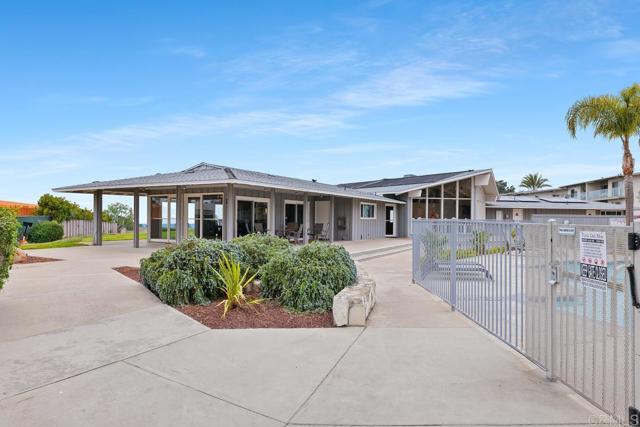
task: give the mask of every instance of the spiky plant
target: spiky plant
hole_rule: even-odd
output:
[[[258,304],[263,300],[259,299],[250,299],[245,295],[244,290],[256,278],[256,273],[248,278],[249,268],[245,269],[243,274],[240,263],[229,259],[223,252],[219,262],[219,271],[214,271],[222,283],[222,291],[226,297],[217,305],[223,305],[224,308],[222,317],[225,318],[228,311],[237,306]]]

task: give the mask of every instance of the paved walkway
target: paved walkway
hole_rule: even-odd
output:
[[[410,252],[369,260],[362,264],[378,282],[378,302],[367,328],[312,329],[210,330],[160,303],[140,285],[109,270],[115,265],[134,265],[147,249],[137,252],[120,243],[99,248],[76,248],[46,252],[47,256],[67,257],[65,262],[15,267],[5,291],[0,296],[0,426],[183,426],[384,425],[587,425],[590,415],[600,413],[562,385],[545,382],[543,372],[418,287],[410,284]]]

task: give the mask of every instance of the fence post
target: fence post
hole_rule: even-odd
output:
[[[640,407],[640,402],[636,393],[640,388],[640,337],[635,336],[640,332],[640,310],[633,305],[634,301],[632,301],[631,329],[630,336],[631,346],[633,350],[632,355],[632,369],[633,375],[631,387],[631,404],[634,409]],[[634,284],[635,295],[638,296],[638,284],[640,284],[640,251],[636,250],[631,252],[634,278],[629,278],[630,284]],[[632,426],[635,425],[640,425],[640,414],[629,407],[629,415],[628,424]],[[640,232],[639,228],[636,222],[632,222],[632,231],[636,233]]]
[[[457,298],[456,270],[457,254],[457,244],[458,224],[457,219],[452,219],[450,222],[451,231],[450,236],[450,281],[450,300],[451,310],[454,311],[456,310]]]
[[[554,257],[553,243],[553,235],[556,221],[552,219],[548,221],[548,226],[546,232],[546,254],[547,266],[548,290],[547,319],[547,328],[546,332],[550,358],[547,364],[547,374],[546,376],[549,381],[556,381],[556,324],[556,305],[557,281]]]
[[[412,283],[417,285],[418,281],[418,272],[420,257],[420,241],[418,237],[418,233],[424,234],[424,232],[422,229],[422,224],[418,224],[417,219],[411,219],[411,225],[412,225],[410,234],[412,241]]]

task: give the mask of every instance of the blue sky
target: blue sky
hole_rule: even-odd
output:
[[[34,201],[54,186],[180,170],[202,161],[333,183],[374,178],[492,167],[498,178],[517,184],[525,173],[540,172],[554,185],[619,173],[621,151],[618,143],[594,140],[589,132],[580,134],[577,141],[569,138],[562,120],[569,105],[581,96],[613,92],[640,79],[640,3],[597,1],[467,2],[370,0],[362,2],[329,1],[253,2],[13,2],[0,5],[0,159],[0,199]],[[90,196],[69,196],[84,205],[90,206]]]

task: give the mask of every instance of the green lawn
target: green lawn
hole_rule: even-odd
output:
[[[126,232],[128,233],[109,234],[105,234],[101,237],[103,237],[103,242],[110,241],[122,241],[133,240],[133,232]],[[82,242],[87,243],[92,243],[94,237],[90,236],[85,236],[87,237],[82,238]],[[141,231],[139,239],[142,241],[147,239],[147,233]]]
[[[82,237],[74,237],[51,242],[41,243],[28,243],[19,247],[22,249],[27,250],[41,249],[62,248],[80,246],[84,246],[88,245],[84,242]]]
[[[21,249],[27,250],[42,249],[61,248],[90,245],[93,240],[93,236],[87,236],[83,237],[76,237],[59,240],[53,242],[41,243],[28,243],[21,246]],[[127,232],[129,233],[107,234],[103,235],[103,242],[114,241],[122,241],[133,240],[133,232]],[[140,241],[147,240],[147,236],[146,232],[140,232]]]

